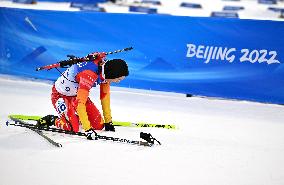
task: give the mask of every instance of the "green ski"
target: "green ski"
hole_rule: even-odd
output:
[[[156,124],[152,123],[136,122],[127,122],[117,121],[113,121],[113,125],[116,126],[132,127],[136,127],[159,128],[169,129],[176,130],[177,128],[177,126],[173,124]],[[34,116],[24,115],[17,114],[13,115],[9,115],[9,117],[18,118],[16,119],[25,120],[29,120],[36,121],[43,117],[39,116]]]

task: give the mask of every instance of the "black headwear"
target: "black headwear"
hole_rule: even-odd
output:
[[[118,78],[124,76],[128,76],[129,74],[128,67],[125,61],[121,59],[113,59],[108,61],[107,61],[104,66],[104,69],[105,79],[113,79]]]

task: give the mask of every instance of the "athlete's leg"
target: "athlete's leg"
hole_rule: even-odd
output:
[[[53,87],[51,97],[52,103],[57,112],[59,116],[59,118],[55,120],[55,125],[59,128],[66,130],[78,132],[79,130],[79,124],[78,117],[75,113],[75,108],[74,110],[73,102],[75,99],[74,97],[70,97],[64,96],[57,92],[55,88],[56,87]]]

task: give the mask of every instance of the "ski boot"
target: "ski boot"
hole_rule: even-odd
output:
[[[38,120],[37,119],[37,123],[36,126],[39,127],[49,127],[55,125],[55,120],[59,117],[57,116],[52,115],[49,115],[45,116],[41,118]]]

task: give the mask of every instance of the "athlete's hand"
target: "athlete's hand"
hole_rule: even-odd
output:
[[[110,123],[104,123],[105,127],[105,131],[111,131],[115,132],[115,127],[114,127],[112,122],[108,122]]]

